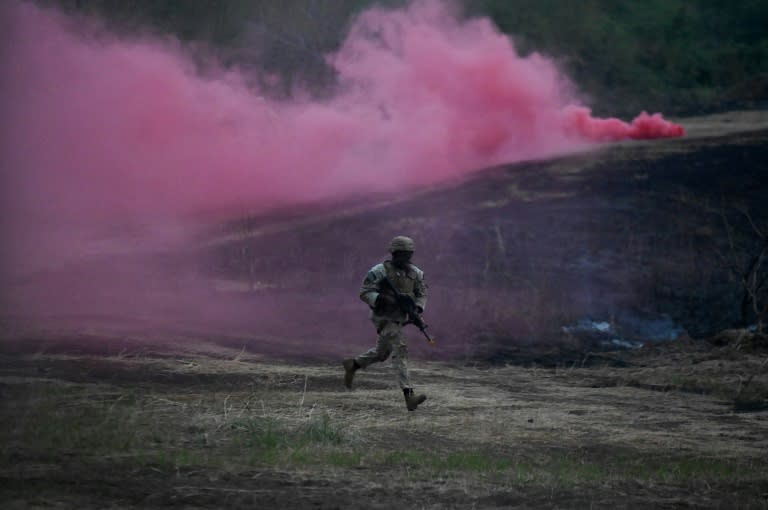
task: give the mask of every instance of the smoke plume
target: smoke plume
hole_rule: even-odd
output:
[[[86,298],[104,276],[114,282],[116,269],[92,272],[90,258],[163,251],[179,245],[197,225],[280,207],[365,193],[409,189],[445,182],[492,165],[583,150],[599,142],[636,138],[681,136],[684,130],[657,115],[642,114],[629,125],[617,119],[596,119],[577,101],[573,86],[550,59],[541,55],[519,56],[512,41],[485,19],[463,19],[441,1],[420,1],[400,10],[371,9],[358,16],[339,50],[326,58],[338,75],[338,93],[321,102],[299,92],[292,101],[274,101],[262,95],[237,70],[200,71],[182,45],[169,39],[112,36],[94,20],[77,19],[27,3],[8,3],[3,7],[2,124],[3,244],[4,276],[12,299],[24,293],[12,285],[34,285],[36,297],[47,296],[47,311],[81,296],[78,306],[93,306]],[[159,281],[143,259],[134,260],[108,296],[124,310],[143,302],[152,289],[131,282]],[[34,312],[26,301],[21,311]]]

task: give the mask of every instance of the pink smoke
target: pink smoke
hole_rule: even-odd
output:
[[[593,118],[588,108],[572,106],[565,109],[565,117],[564,128],[570,133],[594,141],[619,141],[629,139],[637,140],[678,137],[684,136],[685,132],[684,128],[677,124],[664,120],[660,113],[649,115],[644,111],[629,124],[618,119],[614,118],[605,119]]]
[[[440,2],[418,2],[401,11],[369,10],[359,17],[338,54],[329,56],[346,90],[328,102],[271,103],[247,89],[238,73],[223,73],[215,79],[198,76],[189,58],[175,44],[154,40],[120,40],[102,35],[79,36],[73,22],[54,12],[23,4],[11,7],[10,51],[4,67],[7,120],[3,133],[13,173],[26,185],[34,179],[37,199],[60,214],[111,213],[118,217],[186,213],[210,209],[255,209],[357,191],[432,183],[493,164],[561,153],[594,141],[681,136],[682,127],[664,121],[660,114],[640,116],[630,125],[614,119],[593,119],[586,109],[573,107],[566,81],[550,60],[535,54],[526,58],[518,56],[511,42],[485,19],[460,21]]]
[[[594,119],[575,99],[571,85],[549,58],[536,54],[521,58],[511,41],[486,19],[463,20],[442,2],[426,0],[399,10],[370,9],[358,17],[339,51],[327,57],[338,73],[341,91],[328,101],[271,101],[247,86],[243,75],[234,70],[201,76],[184,48],[170,40],[112,37],[94,22],[79,20],[26,3],[4,4],[2,80],[2,153],[0,163],[5,190],[4,233],[5,269],[10,275],[95,253],[129,250],[182,237],[191,220],[216,220],[281,206],[374,191],[392,191],[443,182],[492,165],[561,154],[608,140],[681,136],[684,129],[656,115],[643,114],[630,125],[615,119]]]

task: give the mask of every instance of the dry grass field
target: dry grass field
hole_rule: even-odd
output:
[[[603,353],[581,361],[546,368],[539,365],[413,362],[412,379],[430,398],[415,412],[407,412],[388,364],[376,365],[359,374],[353,392],[344,389],[338,364],[269,360],[257,355],[212,347],[205,357],[176,347],[124,350],[114,355],[76,354],[76,339],[49,352],[42,343],[33,350],[4,348],[0,363],[0,403],[2,407],[0,481],[0,499],[4,508],[425,508],[768,508],[768,376],[764,351],[681,341],[629,352]]]

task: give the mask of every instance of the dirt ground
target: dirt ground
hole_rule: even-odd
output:
[[[751,352],[740,346],[679,341],[629,352],[601,353],[546,368],[525,356],[502,365],[412,361],[412,378],[429,399],[415,412],[407,412],[388,364],[373,366],[359,374],[354,391],[345,390],[337,363],[291,363],[213,346],[204,357],[173,345],[149,350],[133,344],[112,355],[79,351],[77,338],[56,342],[3,342],[0,358],[1,436],[0,497],[4,508],[426,508],[768,508],[768,376],[764,351]],[[94,338],[82,338],[79,344],[94,347]]]

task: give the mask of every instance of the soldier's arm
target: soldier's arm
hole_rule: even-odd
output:
[[[428,287],[424,275],[424,273],[420,271],[414,287],[415,303],[422,311],[426,308],[427,299],[428,295]]]
[[[380,276],[376,270],[376,268],[372,268],[367,274],[361,286],[359,295],[361,300],[368,304],[372,308],[375,306],[379,293]]]

